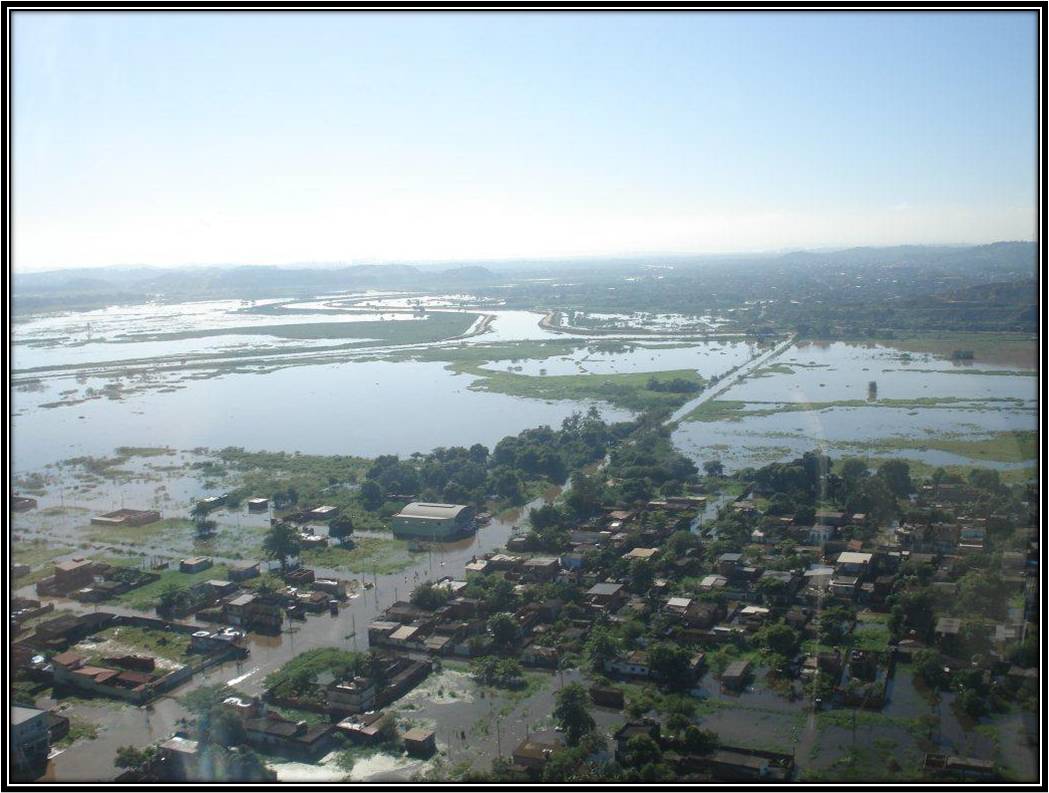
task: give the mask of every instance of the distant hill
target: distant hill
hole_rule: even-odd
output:
[[[575,293],[590,307],[642,300],[644,310],[691,310],[715,293],[719,305],[766,297],[768,289],[845,304],[856,294],[854,278],[863,277],[868,300],[905,299],[924,295],[937,301],[970,300],[1008,305],[1027,313],[1031,280],[1035,277],[1037,254],[1034,242],[1002,242],[975,246],[916,246],[870,247],[785,253],[695,256],[664,255],[533,261],[466,262],[455,264],[300,264],[284,266],[224,265],[179,268],[115,267],[14,274],[14,310],[19,313],[43,310],[90,308],[116,303],[134,303],[158,298],[168,300],[294,297],[360,289],[484,290],[508,282],[536,284],[534,289],[521,291],[520,300],[546,306]],[[606,282],[626,277],[637,283],[664,283],[644,293],[609,290]],[[554,296],[544,291],[543,281],[559,291]],[[967,293],[985,284],[989,291]]]

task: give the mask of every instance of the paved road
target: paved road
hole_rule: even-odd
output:
[[[715,388],[706,390],[696,398],[684,404],[665,421],[666,425],[675,424],[697,407],[723,393],[732,386],[737,384],[751,374],[758,368],[781,354],[791,346],[796,339],[796,334],[792,334],[789,338],[770,350],[754,358],[742,365],[730,375],[717,383]]]

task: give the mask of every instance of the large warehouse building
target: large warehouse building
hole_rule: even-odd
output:
[[[445,541],[474,533],[474,511],[472,507],[463,505],[419,502],[412,502],[404,507],[399,513],[393,516],[392,525],[394,536],[424,540]]]

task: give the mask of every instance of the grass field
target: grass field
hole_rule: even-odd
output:
[[[43,541],[35,540],[28,542],[16,542],[12,544],[12,563],[27,564],[31,569],[28,575],[12,580],[14,587],[21,587],[35,583],[53,573],[53,561],[70,553],[75,549],[60,545],[53,546]]]
[[[160,571],[160,579],[145,586],[133,589],[115,598],[115,602],[126,607],[139,610],[148,611],[154,609],[159,596],[170,586],[189,587],[195,584],[212,579],[225,580],[228,576],[228,569],[223,565],[216,565],[198,573],[191,574],[179,572],[178,568]]]
[[[472,326],[480,314],[464,312],[434,312],[427,315],[426,319],[393,321],[331,322],[311,322],[296,324],[266,325],[253,325],[147,334],[131,334],[113,340],[122,342],[167,341],[230,335],[266,336],[297,340],[340,339],[364,339],[383,344],[401,344],[430,342],[462,335]]]
[[[309,564],[337,570],[343,569],[360,574],[374,574],[379,575],[400,572],[415,563],[415,556],[409,551],[407,542],[390,538],[360,537],[355,539],[355,548],[349,549],[330,545],[326,548],[303,551],[303,560]]]
[[[923,397],[911,399],[880,399],[873,401],[858,399],[817,402],[779,402],[724,400],[713,399],[698,406],[680,420],[685,421],[739,421],[747,418],[767,416],[782,413],[819,411],[836,408],[881,408],[914,409],[943,408],[990,410],[1005,408],[1024,408],[1028,403],[1024,400],[1006,397],[976,398],[942,397]]]
[[[109,641],[131,648],[138,654],[152,656],[175,662],[185,663],[190,644],[190,636],[186,634],[128,626],[114,626],[95,634],[92,640]],[[93,661],[101,661],[102,654]]]
[[[194,526],[193,521],[187,518],[166,518],[154,523],[142,526],[92,526],[87,536],[92,541],[103,543],[126,543],[158,538],[166,535],[179,534],[192,530]]]
[[[1025,334],[1008,333],[950,332],[927,332],[910,336],[902,335],[889,339],[876,339],[871,341],[906,352],[919,353],[929,353],[938,357],[949,358],[955,350],[969,350],[973,352],[973,362],[1001,364],[1033,369],[1037,367],[1038,347],[1038,337]]]
[[[473,364],[455,363],[449,366],[455,372],[470,374],[480,378],[469,385],[472,390],[490,391],[515,396],[551,400],[601,400],[629,410],[644,411],[651,409],[674,408],[694,397],[699,392],[677,393],[654,391],[646,387],[649,380],[665,381],[680,379],[703,386],[706,382],[696,371],[687,369],[647,373],[597,374],[581,375],[529,376],[503,372],[494,372]]]

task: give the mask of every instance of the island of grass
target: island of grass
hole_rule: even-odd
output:
[[[684,369],[658,372],[541,376],[532,376],[488,370],[476,364],[454,363],[447,368],[458,373],[470,374],[478,378],[469,385],[471,390],[495,392],[515,396],[549,400],[600,400],[625,409],[641,412],[652,410],[658,411],[676,408],[696,395],[706,384],[706,380],[694,370]]]
[[[297,340],[340,339],[364,339],[373,344],[404,344],[432,342],[464,335],[481,315],[467,312],[432,312],[424,319],[348,322],[310,322],[295,324],[253,325],[140,334],[129,334],[115,338],[113,342],[158,342],[232,335],[241,336],[268,336],[276,338]]]
[[[739,421],[747,418],[773,415],[779,413],[819,411],[837,408],[877,408],[920,409],[947,408],[973,410],[1018,409],[1031,408],[1030,402],[1019,398],[1005,397],[966,398],[962,397],[921,397],[909,399],[885,399],[871,400],[855,399],[814,402],[780,402],[725,400],[708,400],[689,412],[680,420],[709,422],[722,421]]]
[[[140,526],[125,526],[117,525],[111,526],[93,527],[87,536],[92,541],[100,543],[133,543],[178,534],[185,534],[194,528],[194,522],[187,518],[172,517],[162,519],[153,523]]]
[[[959,437],[945,436],[922,438],[895,437],[834,444],[840,446],[875,451],[906,450],[910,449],[923,450],[928,449],[942,451],[977,460],[1007,463],[1034,462],[1037,456],[1037,434],[1033,429],[992,433],[978,437]]]
[[[980,363],[1006,364],[1023,368],[1036,369],[1038,359],[1038,337],[1030,334],[1016,333],[928,331],[919,333],[899,333],[887,338],[870,339],[866,344],[879,344],[906,352],[931,354],[937,357],[949,359],[957,352],[972,352],[971,362]]]

